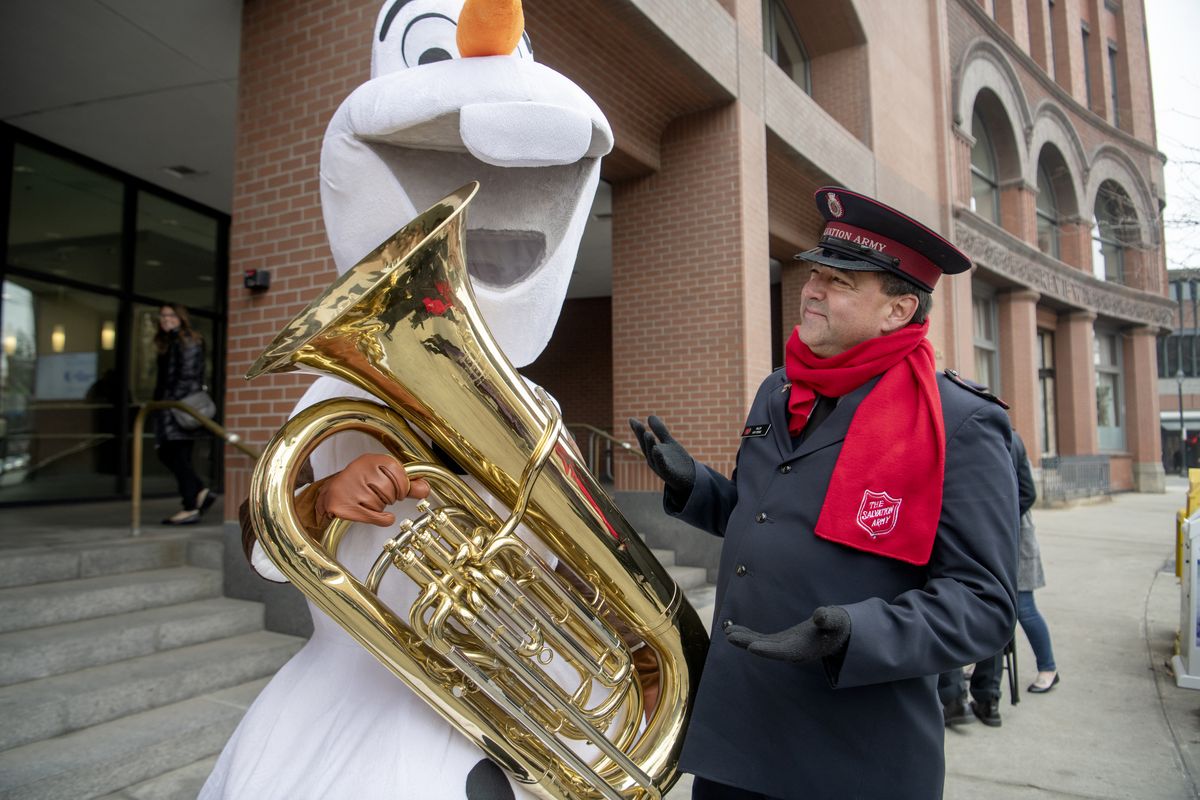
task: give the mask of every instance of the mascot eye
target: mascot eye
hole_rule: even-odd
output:
[[[456,22],[446,15],[435,13],[426,13],[413,18],[405,27],[402,40],[402,50],[405,64],[410,67],[459,57],[456,41]]]

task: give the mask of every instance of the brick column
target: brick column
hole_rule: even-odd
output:
[[[1081,20],[1077,2],[1056,2],[1052,12],[1053,16],[1052,25],[1054,44],[1054,57],[1055,63],[1054,76],[1057,83],[1070,93],[1080,104],[1087,104],[1083,78],[1083,64],[1081,26]]]
[[[1132,457],[1134,489],[1139,492],[1165,492],[1165,479],[1161,456],[1160,409],[1157,374],[1157,329],[1141,325],[1123,335],[1124,389],[1126,400],[1126,429],[1127,447]]]
[[[333,9],[301,0],[281,0],[270,3],[245,3],[242,18],[230,256],[225,425],[252,446],[260,449],[280,426],[313,377],[297,374],[263,376],[248,384],[243,378],[245,371],[285,323],[334,280],[335,273],[322,222],[318,184],[319,153],[325,126],[343,98],[369,77],[371,36],[378,5],[374,0],[352,0]],[[252,463],[231,447],[226,458],[225,520],[237,520],[237,508],[245,497]],[[242,272],[249,269],[270,269],[271,289],[256,295],[242,288]]]
[[[802,306],[802,291],[811,271],[811,263],[803,261],[791,260],[783,263],[781,269],[781,332],[785,345],[793,330],[801,322]]]
[[[1026,0],[994,0],[995,12],[995,19],[1022,50],[1029,51],[1029,20]],[[1045,0],[1030,0],[1036,4],[1043,4]]]
[[[1057,394],[1056,413],[1058,424],[1059,451],[1063,455],[1089,455],[1098,453],[1098,435],[1096,422],[1095,373],[1093,368],[1094,312],[1078,311],[1060,315],[1055,338],[1055,355]]]
[[[677,118],[662,132],[660,169],[652,175],[613,185],[613,329],[625,332],[613,342],[614,428],[625,431],[628,416],[660,415],[693,456],[727,475],[732,472],[741,427],[755,390],[771,369],[771,342],[766,134],[763,116],[761,5],[757,0],[732,0],[725,4],[738,22],[739,98],[730,104]],[[622,458],[613,468],[618,491],[661,491],[661,483],[639,458]]]
[[[1036,317],[1039,293],[1031,290],[1017,290],[997,295],[1001,342],[1003,343],[999,353],[1003,399],[1010,404],[1010,413],[1014,426],[1020,434],[1031,452],[1040,453],[1043,445],[1037,438],[1037,370],[1038,366]]]
[[[765,129],[737,103],[681,118],[669,125],[662,138],[661,167],[657,174],[613,185],[613,328],[625,333],[613,340],[614,430],[627,430],[627,418],[659,414],[695,457],[728,474],[732,471],[739,431],[754,390],[770,369],[771,340],[765,175]],[[617,490],[657,491],[662,485],[638,459],[620,459],[614,471]]]
[[[1052,50],[1050,38],[1050,28],[1049,5],[1041,0],[1033,0],[1027,4],[1029,40],[1029,51],[1034,60],[1044,70],[1053,77]]]
[[[1060,250],[1060,260],[1088,274],[1092,274],[1092,242],[1091,233],[1092,225],[1090,219],[1078,218],[1070,218],[1061,221],[1059,230]]]
[[[1001,224],[1004,229],[1032,246],[1037,248],[1036,211],[1036,187],[1031,186],[1021,179],[1003,183],[1000,187],[1000,208]]]

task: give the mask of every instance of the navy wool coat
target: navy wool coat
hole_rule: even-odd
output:
[[[930,561],[921,567],[850,548],[818,537],[813,532],[851,419],[877,379],[842,398],[834,411],[795,449],[787,428],[788,379],[781,368],[761,385],[745,423],[750,432],[770,424],[765,435],[743,437],[732,481],[697,461],[695,486],[687,500],[663,499],[667,512],[724,539],[718,580],[713,635],[681,760],[683,771],[774,797],[799,799],[940,798],[944,780],[943,717],[936,690],[937,674],[1000,652],[1011,636],[1015,619],[1013,557],[1018,527],[1017,483],[1009,448],[1011,427],[1001,406],[939,373],[938,380],[947,441],[942,512]],[[762,658],[728,643],[721,630],[728,621],[768,634],[799,624],[823,605],[840,605],[850,614],[852,629],[844,660],[800,665]]]

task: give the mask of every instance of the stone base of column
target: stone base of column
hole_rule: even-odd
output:
[[[1141,493],[1165,493],[1165,472],[1161,463],[1155,462],[1147,463],[1133,463],[1133,476],[1134,490]]]

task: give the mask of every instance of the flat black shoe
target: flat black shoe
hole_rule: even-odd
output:
[[[1027,688],[1027,692],[1035,694],[1047,693],[1053,689],[1060,681],[1060,675],[1056,672],[1054,677],[1048,686],[1041,687],[1036,684],[1032,684]]]
[[[972,711],[977,718],[986,725],[993,727],[1000,727],[1002,722],[999,711],[999,704],[998,700],[982,702],[973,700],[970,705]]]

